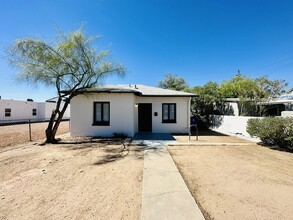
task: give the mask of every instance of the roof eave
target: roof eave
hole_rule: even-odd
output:
[[[195,95],[189,95],[185,94],[187,95],[140,95],[143,97],[198,97],[198,95],[193,94]]]
[[[124,93],[128,94],[130,93],[138,95],[142,94],[141,93],[132,91],[82,91],[78,92],[78,94],[93,93],[109,93],[107,94],[112,93],[117,93],[119,94]]]
[[[122,91],[116,90],[113,91],[109,90],[110,91],[104,90],[82,90],[84,91],[79,91],[76,93],[81,94],[98,93],[117,93],[119,94],[124,93],[128,94],[130,93],[134,94],[138,96],[145,97],[198,97],[198,95],[196,94],[161,94],[142,94],[141,92],[137,91],[126,91],[120,90]],[[67,92],[68,91],[63,91],[60,93],[66,94]]]

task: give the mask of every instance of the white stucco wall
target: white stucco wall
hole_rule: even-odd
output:
[[[29,119],[34,120],[42,120],[49,119],[51,115],[52,110],[56,108],[56,103],[40,102],[18,101],[20,100],[8,100],[0,99],[0,120],[25,120]],[[69,105],[64,115],[64,118],[69,118],[70,116],[70,105]],[[6,108],[11,109],[11,116],[9,117],[5,117],[5,110]],[[33,116],[32,113],[32,109],[37,109],[37,115]]]
[[[38,105],[38,118],[41,119],[45,119],[46,117],[45,118],[46,112],[45,105],[46,107],[45,103],[41,102],[37,103]]]
[[[135,102],[138,103],[152,103],[152,132],[155,133],[189,133],[190,110],[189,106],[189,102],[190,98],[188,97],[136,97]],[[162,123],[162,104],[164,103],[176,103],[176,122],[178,123]],[[135,132],[138,132],[138,107],[136,107],[135,110]],[[158,114],[157,116],[153,116],[156,111]]]
[[[263,118],[261,117],[252,117],[238,116],[234,116],[214,115],[210,115],[209,119],[211,124],[211,129],[218,132],[230,135],[235,135],[237,134],[246,137],[250,138],[250,136],[247,132],[246,129],[247,125],[247,121],[252,118]]]
[[[133,136],[135,132],[134,127],[134,110],[135,106],[133,94],[116,94],[101,93],[97,94],[78,95],[71,100],[71,109],[70,116],[71,114],[70,126],[71,136],[112,136],[114,132],[123,132],[129,136]],[[110,126],[93,126],[93,103],[99,101],[103,101],[110,102]]]
[[[281,114],[282,117],[293,117],[293,111],[282,111]]]
[[[11,120],[30,119],[37,119],[39,118],[38,103],[34,102],[23,101],[11,100],[5,100],[1,99],[0,102],[0,120]],[[9,117],[5,117],[5,111],[6,107],[7,109],[11,109],[11,116]],[[35,116],[32,115],[32,109],[37,109],[37,115]]]
[[[139,97],[132,94],[100,93],[96,94],[78,95],[71,100],[71,109],[70,113],[71,117],[70,121],[70,126],[71,136],[112,136],[114,132],[122,132],[132,137],[138,130],[138,104],[141,103],[152,103],[152,133],[189,133],[189,127],[190,114],[189,103],[190,97]],[[99,101],[110,102],[110,126],[93,126],[93,103]],[[176,118],[177,123],[162,123],[162,103],[176,103]],[[158,116],[154,116],[155,112],[157,112]]]
[[[67,107],[67,109],[64,114],[63,117],[64,118],[70,118],[70,110],[71,106],[70,103]]]
[[[44,118],[49,119],[51,116],[52,111],[56,108],[56,103],[46,102],[44,103],[40,103],[44,105]],[[63,116],[64,119],[66,119],[70,117],[70,104],[69,104],[66,111],[65,112]],[[62,103],[60,108],[62,109],[62,108],[64,104],[63,105]]]

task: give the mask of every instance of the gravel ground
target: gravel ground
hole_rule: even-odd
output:
[[[234,219],[265,219],[269,220],[282,219],[293,219],[293,172],[292,168],[293,160],[293,154],[285,152],[274,150],[231,136],[211,135],[213,136],[200,136],[198,141],[191,141],[192,146],[169,146],[168,148],[178,168],[194,198],[199,204],[207,219],[231,220]],[[180,142],[187,142],[189,137],[175,137]]]
[[[100,141],[100,140],[71,140],[56,144],[47,144],[43,147],[30,142],[10,147],[0,149],[0,219],[76,219],[91,219],[136,220],[140,218],[141,206],[141,198],[143,171],[143,148],[138,146],[132,146],[124,148],[120,143]]]
[[[24,143],[29,141],[29,125],[27,124],[22,124],[18,125],[0,126],[0,148],[2,147],[9,146],[17,144]],[[31,125],[32,135],[32,139],[33,141],[40,140],[45,138],[45,129],[47,128],[48,122],[42,122],[40,123],[32,123]],[[69,132],[69,121],[65,121],[60,124],[57,134],[57,135],[60,134],[64,133]]]

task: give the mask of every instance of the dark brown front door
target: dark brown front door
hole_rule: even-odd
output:
[[[139,103],[138,106],[138,120],[139,132],[152,132],[152,104],[150,103]]]

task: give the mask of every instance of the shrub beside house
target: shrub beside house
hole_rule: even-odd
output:
[[[259,138],[265,145],[272,146],[277,146],[281,148],[293,150],[293,117],[266,117],[262,119],[249,119],[247,125],[247,131],[251,136],[255,136]]]

